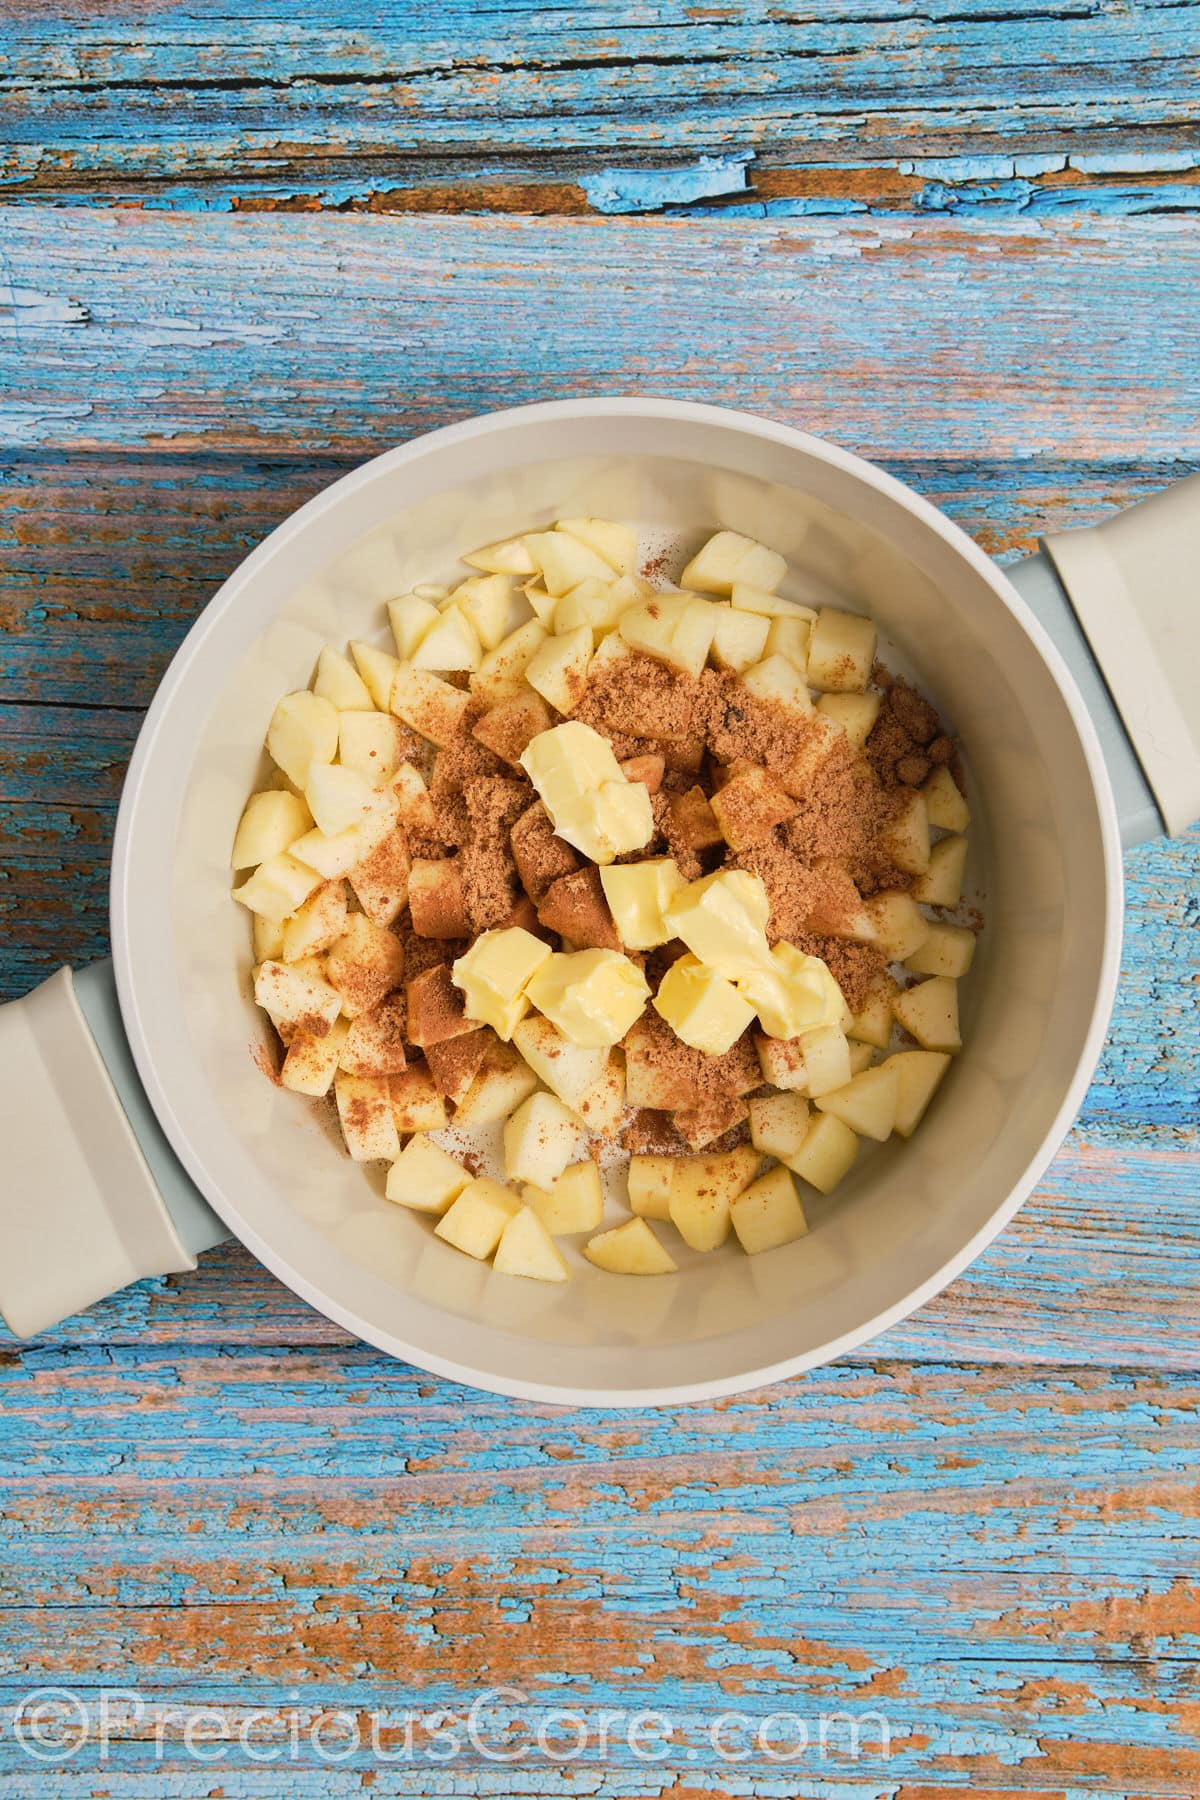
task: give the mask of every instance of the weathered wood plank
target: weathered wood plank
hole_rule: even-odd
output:
[[[889,220],[764,223],[346,217],[313,228],[298,217],[241,218],[8,208],[3,220],[14,329],[0,344],[0,438],[30,446],[224,448],[348,453],[397,439],[450,417],[549,395],[650,391],[721,400],[789,419],[879,457],[1007,460],[1044,451],[1074,461],[1190,458],[1200,452],[1192,307],[1200,243],[1186,219],[1094,220],[1059,228],[1033,222],[936,222],[920,230]]]
[[[752,158],[755,197],[922,206],[927,180],[911,159],[1015,155],[1029,165],[1008,174],[1052,196],[1072,156],[1082,177],[1120,176],[1132,153],[1150,170],[1196,113],[1192,66],[1200,8],[1194,3],[1089,4],[1089,0],[1011,0],[979,10],[948,0],[883,8],[857,0],[790,14],[756,0],[709,8],[608,3],[547,7],[521,0],[478,6],[462,0],[433,9],[387,0],[367,20],[332,17],[313,0],[290,6],[276,0],[222,18],[220,31],[179,3],[140,12],[17,1],[0,30],[0,89],[7,118],[0,184],[21,197],[134,199],[181,207],[299,204],[309,207],[466,206],[549,211],[623,208],[613,177],[629,166],[660,171],[633,208],[744,189],[741,163]]]
[[[1196,1491],[1196,1380],[1105,1372],[844,1366],[764,1394],[662,1414],[579,1415],[465,1394],[359,1350],[193,1356],[108,1349],[74,1354],[28,1351],[1,1364],[8,1424],[0,1491],[5,1577],[0,1653],[7,1694],[46,1680],[82,1689],[127,1685],[177,1709],[215,1701],[238,1723],[257,1706],[343,1707],[465,1711],[481,1691],[509,1685],[507,1724],[523,1736],[555,1709],[662,1708],[678,1736],[650,1785],[628,1788],[638,1759],[615,1743],[604,1793],[712,1792],[712,1779],[738,1779],[737,1793],[799,1792],[756,1757],[750,1786],[717,1754],[707,1726],[727,1709],[748,1714],[883,1713],[892,1754],[818,1772],[854,1793],[1191,1794],[1200,1775],[1200,1750],[1188,1668],[1200,1649]],[[426,1794],[429,1770],[377,1769],[375,1792]],[[129,1780],[150,1748],[146,1728],[115,1750],[114,1779]],[[531,1768],[498,1793],[568,1792],[531,1758]],[[486,1757],[467,1753],[436,1792],[463,1793]],[[17,1779],[28,1765],[0,1740],[0,1768]],[[267,1795],[258,1772],[231,1758],[229,1771]],[[86,1761],[53,1789],[81,1794]],[[368,1748],[343,1771],[356,1776],[372,1762]]]

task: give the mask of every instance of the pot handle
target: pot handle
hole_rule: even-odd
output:
[[[0,1186],[0,1314],[16,1337],[29,1337],[142,1277],[194,1269],[198,1252],[229,1236],[179,1165],[142,1091],[122,1029],[111,963],[103,962],[74,975],[65,967],[31,993],[0,1008],[0,1138],[4,1146],[3,1182]]]
[[[1118,806],[1125,847],[1162,834],[1178,835],[1200,816],[1200,475],[1193,475],[1097,525],[1043,538],[1043,552],[1007,571],[1066,656],[1100,734]]]

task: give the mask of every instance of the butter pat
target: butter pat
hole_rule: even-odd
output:
[[[765,1032],[771,1037],[787,1040],[818,1027],[840,1024],[842,1003],[840,993],[822,960],[805,954],[788,943],[780,943],[771,951],[771,968],[751,971],[737,980],[737,990],[754,1008]]]
[[[453,964],[451,979],[464,995],[466,1015],[491,1026],[502,1040],[509,1041],[515,1026],[525,1015],[530,1004],[525,991],[534,974],[552,956],[548,945],[521,927],[484,932],[464,955]]]
[[[723,870],[688,884],[665,909],[664,919],[670,936],[678,936],[701,962],[730,979],[773,966],[765,933],[770,903],[761,878],[747,871]]]
[[[755,1018],[755,1009],[726,978],[690,953],[676,960],[663,980],[653,1003],[656,1010],[684,1044],[710,1055],[719,1056],[729,1050]]]
[[[596,863],[606,866],[618,856],[642,848],[653,836],[655,827],[649,793],[644,784],[628,781],[622,773],[617,781],[607,781],[596,791],[585,796],[576,837],[572,838],[568,830],[556,823],[556,831]]]
[[[686,885],[672,857],[659,857],[637,863],[604,867],[600,873],[601,884],[621,942],[630,950],[647,950],[666,943],[672,934],[664,918],[665,910]]]
[[[650,991],[642,973],[629,959],[614,950],[593,949],[570,953],[554,953],[547,956],[527,986],[528,1000],[572,1042],[585,1047],[608,1047],[618,1042],[642,1014]]]
[[[649,793],[642,784],[628,782],[607,740],[582,722],[570,721],[534,736],[519,758],[546,808],[557,834],[597,864],[610,864],[616,856],[643,847],[653,835],[654,825]]]

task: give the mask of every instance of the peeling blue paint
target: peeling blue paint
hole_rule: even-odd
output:
[[[601,214],[623,214],[658,211],[666,207],[712,197],[744,192],[748,186],[747,171],[755,156],[753,151],[701,157],[694,166],[651,169],[608,169],[595,174],[583,174],[582,184],[587,200]]]

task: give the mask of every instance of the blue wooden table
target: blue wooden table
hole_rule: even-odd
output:
[[[104,951],[106,863],[121,775],[144,706],[185,627],[231,566],[287,511],[361,458],[432,425],[500,404],[579,393],[660,392],[732,403],[806,426],[883,461],[1004,557],[1153,490],[1200,463],[1197,351],[1200,7],[1191,0],[835,0],[820,6],[386,0],[364,9],[275,0],[235,8],[114,0],[8,0],[0,26],[0,993]],[[833,1369],[726,1403],[656,1415],[577,1415],[481,1397],[380,1359],[306,1309],[237,1248],[210,1253],[194,1276],[143,1284],[30,1345],[0,1342],[0,1796],[247,1796],[805,1796],[852,1800],[1200,1794],[1200,1155],[1197,1150],[1197,837],[1131,855],[1125,976],[1106,1054],[1078,1124],[1035,1198],[979,1264],[917,1317]]]

